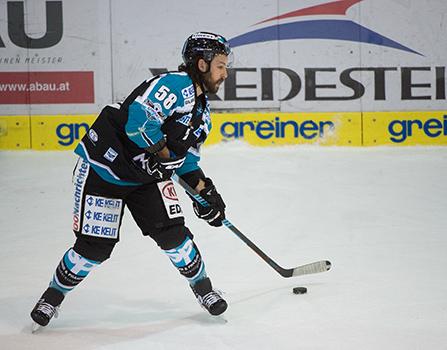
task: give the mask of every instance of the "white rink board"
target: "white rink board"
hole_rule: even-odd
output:
[[[17,46],[8,33],[8,25],[0,26],[0,37],[4,47],[0,47],[0,72],[33,72],[92,71],[94,75],[94,102],[74,103],[0,104],[0,115],[97,113],[104,104],[121,100],[141,81],[151,76],[155,69],[176,69],[180,61],[181,47],[186,37],[194,31],[205,30],[222,33],[232,42],[254,31],[277,32],[279,36],[271,40],[260,40],[235,47],[234,71],[218,95],[221,100],[212,102],[214,108],[231,109],[268,109],[286,112],[439,110],[445,110],[446,96],[445,69],[447,42],[444,38],[447,5],[444,0],[421,1],[383,0],[340,0],[335,7],[332,1],[310,0],[297,2],[283,1],[208,1],[182,2],[170,0],[155,3],[144,0],[135,0],[130,3],[119,1],[62,0],[62,30],[60,42],[50,47],[29,49]],[[49,2],[43,0],[25,1],[24,19],[28,36],[34,38],[43,37],[46,31],[45,7]],[[0,17],[7,20],[8,7],[11,2],[1,1],[0,6]],[[263,21],[288,14],[286,18]],[[60,17],[54,16],[49,19],[50,23]]]

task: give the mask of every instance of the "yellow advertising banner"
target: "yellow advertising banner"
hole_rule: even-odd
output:
[[[404,111],[402,112],[354,112],[290,113],[268,112],[218,113],[211,114],[213,127],[205,145],[209,145],[232,140],[241,140],[255,146],[269,146],[302,144],[332,146],[367,146],[390,145],[402,146],[413,145],[447,145],[447,111]],[[87,115],[45,115],[23,116],[0,116],[0,149],[6,150],[21,149],[48,150],[69,150],[74,148],[95,120],[96,114]]]
[[[361,114],[356,112],[292,113],[268,112],[270,113],[255,112],[245,113],[216,113],[211,115],[213,127],[207,143],[208,145],[231,140],[242,140],[252,145],[265,146],[303,144],[326,145],[355,146],[361,146]]]
[[[303,144],[355,146],[361,146],[361,113],[255,113],[217,113],[211,115],[213,127],[206,145],[216,144],[220,142],[238,139],[253,145],[260,146]],[[32,148],[38,150],[62,150],[73,149],[86,132],[95,119],[97,115],[80,115],[76,116],[31,116]]]
[[[36,115],[31,117],[31,131],[32,137],[31,148],[37,150],[65,150],[74,149],[78,142],[85,134],[98,115],[49,115],[42,115],[40,116]]]
[[[31,146],[30,121],[30,116],[0,116],[0,150],[18,150],[29,149]]]
[[[363,112],[363,146],[387,145],[404,146],[427,145],[447,145],[447,111],[405,111],[401,112]]]

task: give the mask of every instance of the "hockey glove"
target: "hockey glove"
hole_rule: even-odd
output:
[[[180,168],[184,164],[185,157],[162,158],[155,154],[152,154],[149,159],[146,169],[149,175],[151,175],[160,180],[166,180],[170,179],[176,169]]]
[[[225,218],[225,210],[226,206],[221,196],[217,191],[210,178],[204,179],[205,183],[205,188],[199,192],[200,196],[208,202],[209,206],[205,207],[196,201],[193,201],[193,208],[195,213],[199,218],[204,220],[208,222],[211,226],[217,227],[222,226],[222,222]]]

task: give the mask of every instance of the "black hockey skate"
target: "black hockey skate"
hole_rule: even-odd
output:
[[[33,327],[33,332],[40,328],[40,326],[45,327],[49,322],[53,316],[58,317],[58,309],[64,298],[64,294],[57,290],[53,288],[48,288],[41,297],[31,312],[30,316],[36,324]]]
[[[227,302],[222,298],[221,294],[213,289],[209,277],[201,280],[193,286],[191,287],[200,305],[210,313],[211,315],[216,316],[222,314],[227,308]]]

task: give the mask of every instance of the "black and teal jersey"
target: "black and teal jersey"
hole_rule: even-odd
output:
[[[173,156],[187,156],[184,164],[176,173],[182,175],[199,169],[200,149],[211,129],[211,124],[209,103],[205,94],[197,95],[193,82],[186,72],[168,72],[145,81],[132,92],[122,103],[106,106],[76,148],[75,153],[88,161],[92,167],[104,180],[120,185],[136,185],[156,181],[144,170],[151,153],[157,152],[166,144]]]

